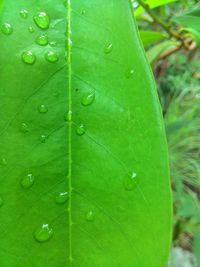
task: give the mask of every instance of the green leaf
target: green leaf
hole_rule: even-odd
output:
[[[185,13],[179,16],[177,16],[173,18],[172,19],[176,22],[180,24],[185,27],[191,28],[195,30],[200,31],[199,20],[200,22],[200,8],[197,8],[193,10]]]
[[[132,19],[131,8],[128,1],[80,1],[70,0],[63,6],[63,0],[19,1],[7,0],[0,16],[3,31],[0,44],[1,83],[0,90],[1,102],[0,131],[1,135],[0,158],[1,232],[0,265],[4,267],[85,267],[133,267],[162,267],[166,265],[169,250],[171,229],[171,197],[169,183],[167,149],[162,118],[154,81],[142,49],[135,23]],[[49,44],[45,46],[47,37]]]
[[[144,46],[147,46],[152,44],[156,42],[164,39],[168,36],[160,32],[148,31],[141,31],[143,30],[139,31],[140,35],[140,37]]]
[[[146,1],[145,1],[149,6],[151,9],[161,6],[176,2],[179,0],[148,0]],[[135,16],[138,16],[142,14],[145,10],[144,11],[143,7],[139,6],[141,7],[138,7],[135,11]]]

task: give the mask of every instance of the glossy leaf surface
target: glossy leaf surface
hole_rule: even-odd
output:
[[[1,232],[0,265],[4,267],[122,267],[162,267],[166,265],[170,240],[171,207],[166,144],[161,114],[153,78],[141,47],[129,2],[124,0],[112,1],[61,1],[44,0],[38,1],[6,0],[0,14],[0,22],[3,27],[0,36],[0,92],[1,96],[0,115],[0,184],[1,206],[0,210]]]

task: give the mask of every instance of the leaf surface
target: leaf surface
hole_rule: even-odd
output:
[[[6,0],[0,15],[0,22],[3,27],[0,36],[0,96],[0,141],[0,184],[1,206],[0,210],[1,232],[0,265],[4,267],[122,267],[162,267],[166,265],[170,241],[171,205],[169,182],[167,150],[162,118],[153,78],[146,60],[132,16],[129,2],[124,0],[112,1],[67,1],[64,6],[62,0],[18,1]],[[44,45],[46,40],[45,33],[48,37],[49,45]]]

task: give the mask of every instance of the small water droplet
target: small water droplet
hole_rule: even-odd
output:
[[[36,39],[36,43],[41,46],[46,46],[48,43],[48,36],[46,35],[40,35],[42,36],[38,36]]]
[[[53,63],[57,62],[59,58],[57,53],[53,52],[54,51],[50,51],[46,53],[45,54],[45,59],[50,62]]]
[[[7,164],[7,160],[5,158],[1,158],[0,161],[0,165],[2,166],[6,166]]]
[[[2,197],[0,195],[0,207],[4,205],[3,204],[4,202]]]
[[[134,70],[132,69],[130,69],[126,71],[125,75],[127,79],[131,78],[133,76],[134,72]]]
[[[10,26],[12,25],[8,23],[4,23],[3,25],[2,23],[1,30],[3,34],[8,35],[12,34],[13,30],[12,26]]]
[[[27,189],[33,186],[35,178],[34,178],[33,174],[29,173],[31,174],[28,174],[21,179],[21,186],[25,189]]]
[[[65,114],[64,119],[69,122],[72,121],[72,111],[70,110]]]
[[[81,15],[83,15],[87,12],[84,10],[85,9],[81,10]]]
[[[46,142],[47,136],[42,134],[41,136],[40,134],[39,140],[43,143],[45,143]]]
[[[82,124],[78,126],[76,130],[77,135],[81,136],[81,135],[85,134],[85,126]]]
[[[20,16],[25,19],[28,17],[28,11],[24,9],[20,11]]]
[[[114,44],[111,43],[107,44],[104,48],[104,53],[107,54],[111,53],[113,49],[113,45]]]
[[[41,113],[47,113],[48,111],[48,107],[43,104],[42,104],[38,107],[38,111]]]
[[[91,211],[90,211],[86,213],[86,220],[89,221],[94,221],[94,213]]]
[[[39,28],[44,29],[44,30],[49,28],[50,20],[50,18],[46,12],[41,12],[37,13],[34,17],[34,20],[36,24]]]
[[[34,233],[34,236],[36,240],[37,241],[41,243],[48,241],[53,235],[53,231],[52,227],[48,224],[43,224],[37,228]]]
[[[50,46],[54,47],[58,44],[54,41],[52,41],[48,44],[50,44]]]
[[[23,52],[22,55],[22,59],[24,63],[29,64],[31,65],[35,63],[36,59],[36,57],[34,53],[30,51],[25,51],[27,52]]]
[[[57,194],[55,198],[55,202],[58,204],[63,204],[67,202],[69,198],[69,196],[68,192],[61,192]]]
[[[34,28],[31,26],[29,26],[28,29],[29,32],[32,33],[34,32]]]
[[[25,123],[21,123],[20,127],[20,131],[23,133],[27,133],[29,130],[29,128],[27,124]]]
[[[94,102],[95,98],[95,92],[91,92],[90,94],[87,94],[82,97],[82,101],[81,102],[83,106],[88,106],[92,104]]]
[[[130,191],[134,190],[136,187],[138,183],[137,176],[137,175],[134,171],[132,174],[125,178],[124,182],[124,186],[125,190]]]

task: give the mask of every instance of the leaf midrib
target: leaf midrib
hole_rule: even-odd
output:
[[[68,133],[68,152],[69,156],[68,163],[68,180],[69,200],[69,206],[68,210],[69,214],[69,219],[68,223],[69,231],[69,267],[71,267],[72,257],[72,235],[71,233],[72,217],[71,211],[72,201],[71,197],[72,193],[72,186],[71,177],[72,171],[71,167],[72,157],[72,146],[71,142],[72,136],[72,128],[71,130],[72,124],[71,119],[72,105],[71,84],[72,80],[71,79],[72,75],[71,56],[71,49],[72,45],[71,38],[71,0],[68,0],[67,5],[67,54],[68,74],[68,92],[69,90],[68,97],[68,114],[69,118]]]

